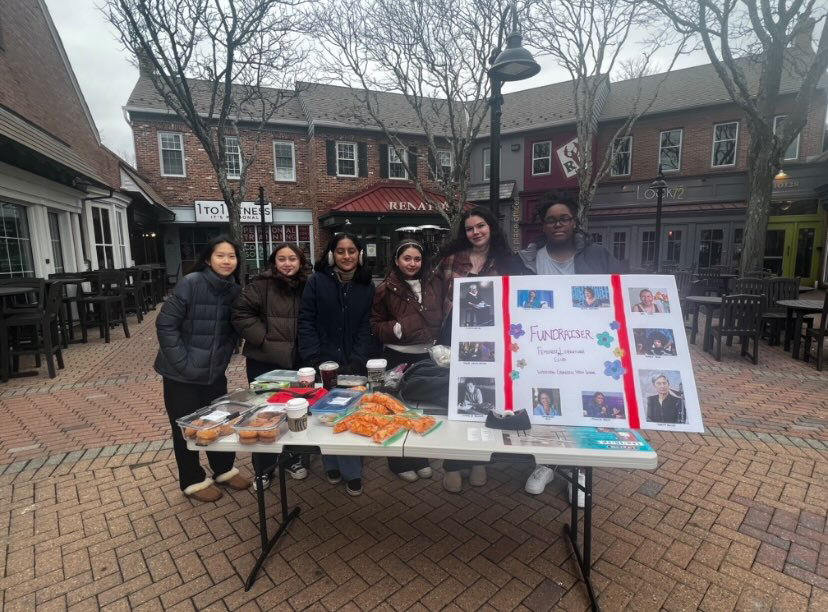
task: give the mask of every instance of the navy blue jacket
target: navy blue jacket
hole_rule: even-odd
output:
[[[315,366],[324,361],[336,361],[342,373],[358,373],[364,371],[365,361],[374,356],[374,343],[370,329],[370,320],[375,286],[370,281],[366,284],[355,282],[344,284],[340,283],[332,267],[326,267],[324,271],[314,273],[305,286],[299,313],[298,326],[299,355],[302,364]]]
[[[235,281],[222,279],[209,268],[202,271],[190,273],[178,282],[173,293],[164,303],[156,320],[156,326],[159,349],[153,368],[163,377],[182,382],[205,385],[215,383],[225,372],[239,337],[231,324],[231,306],[241,292],[241,288]]]

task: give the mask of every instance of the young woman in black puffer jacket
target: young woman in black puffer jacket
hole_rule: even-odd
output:
[[[246,358],[246,370],[248,382],[252,381],[258,376],[275,369],[296,370],[299,366],[297,339],[298,315],[303,291],[307,280],[306,259],[302,250],[295,244],[281,243],[276,246],[269,259],[271,267],[246,286],[232,307],[232,325],[245,341],[243,354]],[[295,479],[305,479],[309,473],[297,454],[287,467],[287,472]],[[254,464],[263,468],[276,463],[277,455],[254,453],[252,457]],[[271,481],[272,470],[265,474],[265,487]]]
[[[178,467],[180,489],[188,496],[201,501],[217,501],[223,494],[214,481],[240,491],[251,485],[233,466],[235,457],[234,453],[206,452],[214,477],[207,477],[199,461],[198,452],[187,450],[186,442],[176,420],[193,412],[227,393],[226,370],[238,338],[231,324],[231,306],[242,291],[238,283],[238,265],[241,255],[240,246],[225,235],[211,240],[202,251],[191,273],[178,282],[173,293],[165,302],[156,320],[159,349],[153,368],[163,377],[164,402],[171,424],[175,458]]]

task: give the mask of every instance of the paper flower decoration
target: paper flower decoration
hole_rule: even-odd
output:
[[[518,368],[523,369],[527,366],[527,363],[525,359],[521,359],[517,361],[516,364]]]
[[[616,331],[620,329],[620,323],[617,321],[612,321],[610,325],[610,329]]]
[[[622,348],[618,347],[616,347],[613,351],[613,355],[619,359],[623,358],[626,354],[626,353]]]
[[[614,379],[617,380],[623,376],[626,372],[621,363],[619,359],[614,361],[605,361],[604,364],[605,368],[604,373],[606,376],[610,376]]]
[[[511,349],[513,352],[517,352],[520,350],[520,346],[516,343],[512,343],[511,345]]]
[[[510,376],[512,380],[516,380],[519,379],[520,375],[520,373],[516,370],[514,370],[510,372]]]
[[[602,332],[597,335],[597,341],[598,345],[603,346],[609,348],[612,344],[613,338],[609,332]]]
[[[517,339],[526,334],[522,327],[521,322],[516,324],[510,324],[510,335],[516,339]]]

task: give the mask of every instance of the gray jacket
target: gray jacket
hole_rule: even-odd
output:
[[[620,274],[626,271],[622,262],[617,261],[605,248],[593,243],[581,233],[577,233],[575,237],[576,251],[574,262],[576,274]],[[527,249],[519,251],[523,264],[534,273],[537,274],[537,256],[538,250],[545,247],[545,239],[529,245]]]

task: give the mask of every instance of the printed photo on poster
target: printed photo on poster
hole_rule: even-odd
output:
[[[643,404],[646,408],[646,420],[651,423],[674,424],[683,424],[687,422],[683,386],[680,372],[673,370],[640,370],[638,374],[643,396]]]
[[[532,395],[533,415],[544,417],[556,417],[561,416],[560,389],[551,388],[532,388]]]
[[[460,342],[459,347],[459,360],[463,362],[477,362],[490,363],[495,361],[495,342]]]
[[[461,414],[479,416],[486,416],[494,406],[496,388],[495,387],[495,378],[473,377],[462,377],[458,379],[457,395],[458,401],[458,413]]]
[[[609,308],[610,304],[609,288],[606,286],[576,286],[572,288],[572,302],[574,307],[579,308],[591,309],[598,308]]]
[[[677,354],[673,332],[671,329],[661,328],[634,328],[633,332],[635,343],[636,355],[657,356],[676,356]]]
[[[517,295],[517,303],[519,308],[526,309],[549,309],[554,308],[554,299],[552,290],[532,290],[518,290]]]
[[[491,282],[481,281],[461,282],[459,291],[460,297],[460,327],[494,327],[494,289]]]
[[[591,418],[605,418],[622,419],[626,418],[625,406],[622,392],[582,391],[583,416]]]
[[[669,292],[663,288],[629,288],[629,296],[632,313],[651,314],[655,314],[670,313]]]

